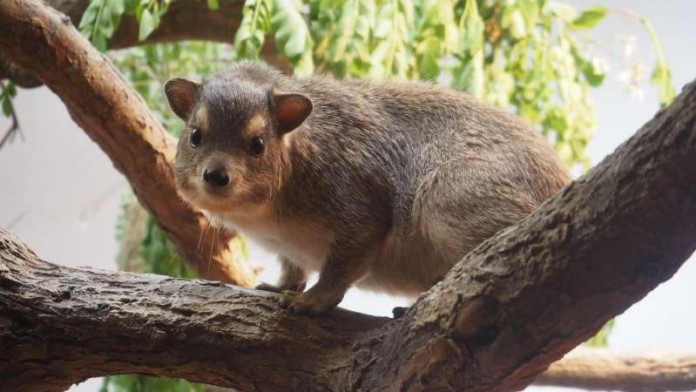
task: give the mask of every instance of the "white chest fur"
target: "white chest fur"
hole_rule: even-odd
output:
[[[247,238],[268,250],[286,258],[309,271],[320,271],[327,257],[334,234],[320,226],[306,222],[299,222],[278,219],[270,214],[261,213],[245,216],[226,214],[215,214],[215,220],[225,226],[239,231]]]

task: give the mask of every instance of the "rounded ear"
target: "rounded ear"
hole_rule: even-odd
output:
[[[197,92],[200,86],[199,84],[184,78],[172,78],[165,83],[164,90],[166,97],[171,108],[176,115],[185,121],[187,121],[191,113]]]
[[[282,93],[272,90],[271,95],[273,106],[272,112],[278,127],[278,131],[282,133],[290,132],[300,126],[311,113],[313,108],[312,102],[307,96],[297,93]]]

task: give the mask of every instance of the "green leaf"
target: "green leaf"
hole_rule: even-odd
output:
[[[468,59],[463,60],[463,67],[458,70],[458,75],[454,77],[453,86],[454,88],[459,89],[479,98],[483,96],[483,82],[484,78],[483,65],[483,53],[479,51],[476,55]]]
[[[207,4],[209,9],[212,10],[218,10],[220,6],[219,1],[220,0],[207,0]]]
[[[2,109],[3,113],[6,117],[10,117],[13,112],[11,99],[7,96],[3,96],[2,99]]]
[[[476,0],[467,0],[464,12],[460,20],[459,27],[462,35],[461,38],[461,44],[464,51],[468,52],[472,55],[476,52],[483,49],[484,27],[484,23],[479,13]]]
[[[598,331],[596,335],[585,342],[585,345],[592,347],[603,348],[609,348],[608,339],[615,326],[615,320],[611,319]]]
[[[540,16],[540,7],[544,6],[540,4],[539,0],[519,0],[519,10],[523,15],[526,27],[526,34],[528,35],[533,33],[535,26],[539,20]]]
[[[526,35],[527,31],[525,25],[525,21],[520,11],[517,10],[511,14],[510,32],[513,38],[522,38]]]
[[[499,26],[508,31],[511,37],[515,39],[519,39],[525,37],[528,31],[526,19],[523,14],[521,9],[517,6],[512,6],[508,5],[503,8],[503,10]],[[529,29],[530,33],[531,29]]]
[[[598,6],[590,8],[583,10],[580,15],[572,21],[569,25],[570,28],[578,30],[591,28],[598,24],[605,16],[607,12],[607,8],[602,6]]]
[[[676,95],[671,76],[671,72],[666,64],[659,61],[654,68],[651,77],[651,83],[657,87],[659,100],[661,107],[665,107],[673,101]]]
[[[139,41],[145,40],[155,29],[157,24],[156,23],[155,18],[149,9],[144,9],[140,17],[139,26]]]
[[[82,16],[81,20],[78,27],[80,30],[84,30],[94,24],[98,17],[103,0],[97,1],[90,1]]]
[[[82,34],[90,40],[97,49],[103,52],[107,50],[107,41],[114,33],[120,24],[121,19],[125,11],[125,4],[124,0],[90,0],[81,20],[79,26]]]
[[[157,378],[149,376],[139,375],[119,375],[115,376],[108,376],[103,379],[103,383],[101,388],[101,392],[152,392],[156,391],[169,392],[203,392],[206,387],[202,384],[191,383],[185,380],[181,380],[166,378]]]
[[[651,75],[651,81],[658,89],[660,105],[663,108],[670,104],[674,99],[676,95],[671,76],[671,73],[667,64],[666,58],[660,42],[658,38],[657,33],[651,23],[645,18],[641,16],[640,20],[647,32],[657,57],[657,63]]]
[[[554,2],[550,2],[549,5],[549,9],[552,15],[562,21],[567,23],[571,23],[575,20],[577,15],[577,11],[572,7],[566,4]]]
[[[106,38],[107,37],[102,34],[96,34],[93,39],[93,44],[95,48],[101,52],[106,52],[107,48],[107,42]]]
[[[243,17],[239,27],[234,38],[234,43],[236,58],[257,59],[259,55],[265,39],[265,35],[270,27],[270,9],[272,0],[246,0],[242,13]]]
[[[582,74],[589,85],[593,87],[597,87],[602,84],[606,75],[602,70],[597,67],[594,63],[584,58],[578,49],[573,45],[572,51],[573,57],[575,61],[576,66]]]
[[[595,87],[599,87],[603,82],[606,76],[606,74],[600,71],[590,62],[584,63],[580,69],[582,71],[583,75],[590,86]]]
[[[313,43],[309,29],[303,14],[303,5],[301,1],[297,0],[276,0],[271,21],[271,25],[275,32],[276,43],[279,51],[287,57],[294,66],[302,64],[300,71],[305,75],[311,74],[314,68],[313,66],[312,51]]]
[[[568,128],[568,118],[567,114],[560,108],[556,107],[551,109],[546,119],[547,125],[553,129],[561,133],[565,132]]]
[[[430,37],[421,43],[418,47],[418,51],[420,55],[419,68],[421,78],[432,80],[435,80],[438,76],[440,72],[439,60],[441,52],[441,40],[435,37]]]

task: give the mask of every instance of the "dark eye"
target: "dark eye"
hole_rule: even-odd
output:
[[[191,132],[190,133],[189,142],[191,146],[192,147],[196,147],[200,145],[202,138],[202,132],[197,128],[192,128]]]
[[[262,154],[264,150],[264,142],[262,138],[258,136],[253,138],[252,138],[250,146],[250,153],[255,156],[258,156]]]

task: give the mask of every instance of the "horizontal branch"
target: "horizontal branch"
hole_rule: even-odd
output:
[[[108,156],[116,168],[125,175],[142,205],[150,212],[177,249],[203,277],[245,285],[253,284],[255,275],[246,263],[230,251],[229,242],[233,234],[222,234],[210,241],[199,241],[206,222],[201,213],[184,204],[177,195],[171,164],[174,152],[174,142],[151,113],[137,93],[125,83],[110,61],[91,46],[64,16],[38,0],[8,0],[0,3],[0,53],[25,70],[29,70],[58,95],[65,104],[72,118]]]
[[[139,24],[133,15],[124,15],[118,28],[108,43],[109,49],[117,49],[140,45],[144,43],[152,43],[171,42],[187,40],[201,40],[221,42],[231,42],[235,32],[241,21],[244,2],[237,0],[224,0],[219,2],[218,10],[211,10],[206,1],[188,0],[179,0],[171,3],[167,11],[162,17],[158,27],[143,41],[139,41]],[[83,14],[88,5],[89,0],[48,0],[49,5],[68,16],[74,25],[79,25]]]
[[[0,391],[21,386],[23,390],[44,390],[104,374],[137,373],[176,377],[244,390],[397,390],[410,391],[433,390],[503,391],[522,389],[566,353],[595,333],[606,321],[627,309],[660,283],[670,278],[696,248],[696,109],[696,84],[689,85],[670,105],[594,169],[547,202],[525,220],[502,231],[471,252],[397,321],[337,310],[317,319],[288,314],[275,304],[276,296],[214,283],[59,267],[38,260],[31,252],[3,231],[0,239]]]
[[[328,317],[316,320],[300,316],[290,316],[274,302],[274,294],[211,282],[168,278],[156,275],[97,271],[90,269],[62,267],[42,261],[18,239],[0,228],[0,380],[0,390],[45,391],[63,391],[71,384],[91,377],[124,373],[137,373],[183,378],[215,385],[233,386],[243,391],[256,390],[280,391],[292,386],[291,390],[317,390],[324,386],[341,371],[339,363],[349,370],[353,350],[352,343],[389,320],[338,310]]]
[[[580,388],[591,390],[606,390],[638,392],[661,391],[696,391],[696,354],[667,354],[647,353],[627,354],[617,353],[609,350],[581,348],[571,352],[561,360],[551,365],[547,371],[534,381],[537,385],[550,385]]]
[[[223,43],[231,43],[242,19],[242,10],[244,2],[240,0],[222,0],[218,9],[212,11],[208,6],[206,1],[192,0],[178,0],[171,3],[168,10],[163,16],[157,28],[143,41],[139,41],[139,24],[133,15],[125,15],[111,39],[107,43],[108,49],[120,49],[148,44],[174,42],[190,40],[199,40]],[[18,66],[0,54],[0,80],[7,77],[22,87],[36,87],[42,84],[30,71]],[[48,4],[68,17],[75,26],[79,25],[83,14],[88,4],[88,0],[49,0]],[[269,35],[264,43],[261,54],[262,58],[269,63],[285,71],[290,71],[288,60],[279,54],[276,49],[274,37]]]

